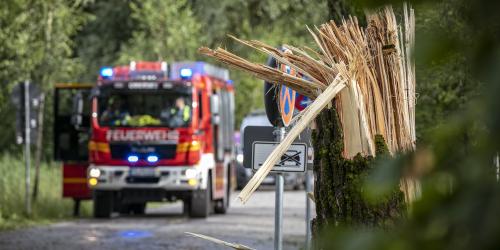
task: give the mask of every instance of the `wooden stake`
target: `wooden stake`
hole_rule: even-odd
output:
[[[223,246],[228,247],[239,250],[254,250],[256,249],[240,244],[227,242],[216,238],[200,234],[198,234],[190,232],[185,232],[186,234],[212,242]]]
[[[301,118],[286,136],[284,140],[277,146],[259,169],[253,176],[238,196],[242,203],[246,203],[252,194],[262,182],[281,157],[288,149],[293,142],[300,134],[316,117],[333,99],[342,89],[346,87],[346,80],[339,76],[329,86],[315,101]]]

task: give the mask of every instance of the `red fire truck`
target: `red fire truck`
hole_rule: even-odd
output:
[[[75,213],[78,213],[79,200],[93,199],[94,216],[98,218],[109,218],[113,212],[143,214],[147,203],[151,201],[168,201],[183,200],[184,212],[193,217],[206,217],[212,212],[225,213],[229,204],[229,195],[235,183],[233,128],[234,124],[234,89],[227,70],[202,62],[174,62],[169,68],[165,62],[132,62],[128,66],[102,67],[96,84],[56,84],[54,98],[54,147],[55,159],[63,162],[63,196],[75,199]]]

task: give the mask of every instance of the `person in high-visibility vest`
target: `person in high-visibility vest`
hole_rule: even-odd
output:
[[[189,106],[185,104],[185,102],[184,98],[180,97],[178,97],[175,102],[175,107],[170,110],[169,122],[169,126],[172,127],[184,127],[188,125],[191,118],[191,110]]]

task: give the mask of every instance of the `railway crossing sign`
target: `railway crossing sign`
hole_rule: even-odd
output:
[[[307,156],[307,145],[304,143],[293,143],[275,166],[273,167],[272,172],[303,172],[306,170]],[[279,142],[261,141],[255,141],[252,146],[253,147],[252,154],[252,170],[258,170],[262,166],[264,162],[275,148],[279,145]]]

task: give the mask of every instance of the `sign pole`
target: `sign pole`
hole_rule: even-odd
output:
[[[30,159],[31,155],[30,148],[31,141],[30,128],[30,101],[31,103],[29,89],[30,82],[25,80],[24,85],[24,97],[25,119],[25,134],[24,138],[25,148],[25,198],[26,212],[28,216],[31,215],[30,187]]]
[[[282,250],[282,244],[283,236],[282,232],[283,220],[283,202],[284,184],[284,180],[283,173],[280,172],[275,174],[275,184],[276,188],[275,195],[275,225],[274,248],[276,250]],[[285,137],[285,128],[281,127],[276,130],[278,139],[281,142]]]
[[[311,248],[311,209],[312,211],[311,201],[309,197],[308,198],[308,193],[312,192],[312,171],[308,169],[310,164],[308,162],[308,167],[306,171],[306,182],[305,186],[306,192],[306,238],[306,244],[305,249],[308,250]]]
[[[282,232],[283,212],[283,199],[284,181],[283,174],[281,173],[276,173],[276,189],[275,220],[275,250],[282,250]]]

